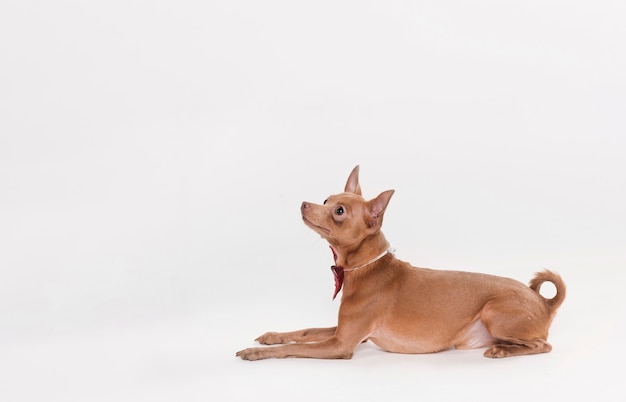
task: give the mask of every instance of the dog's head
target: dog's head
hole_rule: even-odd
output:
[[[320,235],[336,248],[349,249],[357,247],[365,238],[379,232],[382,225],[383,216],[394,190],[384,191],[375,198],[367,201],[362,197],[358,177],[360,166],[356,166],[352,171],[347,181],[344,192],[327,198],[322,205],[306,202],[302,203],[301,210],[304,223]]]

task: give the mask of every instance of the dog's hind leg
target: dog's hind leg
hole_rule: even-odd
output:
[[[495,338],[494,344],[485,351],[484,357],[498,358],[551,352],[552,347],[547,341],[548,329],[550,322],[550,316],[548,311],[543,305],[530,303],[530,305],[514,298],[493,300],[486,304],[481,313],[481,319],[491,336]]]

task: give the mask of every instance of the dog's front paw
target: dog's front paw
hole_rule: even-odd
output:
[[[263,348],[249,348],[240,351],[236,353],[236,356],[239,357],[244,360],[253,361],[257,360],[264,359],[263,354]]]
[[[282,334],[275,332],[268,332],[264,334],[255,339],[255,341],[261,344],[266,345],[271,345],[282,344],[286,343],[285,339],[283,338]]]

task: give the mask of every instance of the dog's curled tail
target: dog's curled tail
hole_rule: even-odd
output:
[[[529,282],[529,287],[540,295],[540,288],[544,282],[550,282],[556,287],[556,295],[550,299],[544,298],[544,299],[552,314],[554,314],[564,300],[566,295],[566,286],[559,274],[547,270],[536,273],[534,278]]]

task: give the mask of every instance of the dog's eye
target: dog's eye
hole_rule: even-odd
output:
[[[324,205],[327,203],[328,199],[325,199],[323,202]]]
[[[335,209],[335,214],[338,215],[343,215],[344,213],[345,212],[343,207],[341,206],[340,206]]]

